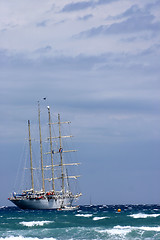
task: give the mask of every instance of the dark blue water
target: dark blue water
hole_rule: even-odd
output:
[[[21,210],[15,207],[0,207],[0,240],[4,239],[25,240],[33,240],[44,239],[48,240],[55,239],[59,240],[63,239],[109,239],[113,240],[128,239],[130,240],[135,239],[147,239],[145,240],[154,239],[160,240],[160,205],[144,205],[110,206],[104,205],[102,206],[81,206],[78,210],[74,211],[39,210]],[[122,212],[116,212],[120,208]]]

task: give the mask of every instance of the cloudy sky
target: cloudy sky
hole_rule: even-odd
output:
[[[1,152],[0,171],[0,188],[1,194],[0,205],[8,205],[7,198],[12,191],[25,134],[28,119],[36,122],[37,101],[47,96],[47,103],[56,113],[60,112],[64,120],[72,120],[72,132],[75,137],[75,142],[78,149],[78,161],[82,163],[80,186],[83,195],[79,204],[97,204],[140,203],[160,203],[160,79],[160,5],[159,0],[83,0],[31,0],[0,0],[0,125],[0,148]]]

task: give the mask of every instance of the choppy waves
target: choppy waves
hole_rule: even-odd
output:
[[[159,232],[160,234],[160,227],[147,227],[143,226],[141,227],[125,226],[114,226],[113,228],[109,229],[98,230],[96,231],[104,235],[105,233],[107,238],[107,234],[109,238],[109,236],[115,236],[115,237],[119,236],[121,240],[122,239],[127,236],[129,237],[130,236],[131,238],[132,234],[130,233],[134,233],[135,236],[139,237],[141,237],[148,232],[153,233],[152,235],[154,238],[154,232]],[[142,238],[138,238],[140,239]]]
[[[137,239],[158,240],[160,239],[160,228],[159,224],[160,220],[160,206],[156,205],[135,205],[117,206],[113,205],[111,206],[104,205],[100,206],[81,206],[79,210],[75,211],[42,211],[44,210],[26,211],[15,208],[0,208],[0,240],[40,240],[38,239],[47,240],[74,240],[81,239],[85,240],[89,239],[100,240],[106,239],[113,240],[133,240]],[[121,208],[121,213],[116,211]]]
[[[16,236],[17,237],[13,236],[9,236],[11,237],[1,238],[0,239],[1,240],[39,240],[39,238],[35,237],[34,238],[30,237]],[[43,238],[43,240],[57,240],[54,238]]]

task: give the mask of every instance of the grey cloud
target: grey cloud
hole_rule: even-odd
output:
[[[150,34],[147,33],[142,35],[138,35],[131,37],[125,37],[124,35],[123,39],[122,37],[120,41],[123,42],[132,42],[133,43],[137,41],[150,41],[151,40],[152,41],[155,35],[156,38],[157,33],[155,32],[156,33],[151,32]]]
[[[100,0],[96,2],[92,1],[84,1],[75,3],[71,3],[66,5],[65,6],[62,10],[62,12],[66,12],[77,11],[86,9],[91,7],[93,8],[99,5],[103,5],[104,3],[104,5],[109,4],[116,1],[120,1],[118,0]]]
[[[126,17],[134,17],[138,16],[145,15],[145,14],[144,10],[142,10],[137,6],[139,5],[134,5],[132,6],[124,12],[121,14],[114,17],[110,17],[108,18],[115,19],[120,19]]]
[[[73,3],[65,5],[65,6],[62,10],[62,12],[66,12],[77,11],[85,9],[91,7],[93,7],[94,4],[91,2],[82,1],[82,2]]]
[[[154,18],[153,16],[135,16],[137,17],[132,17],[126,20],[119,23],[115,23],[111,25],[102,25],[96,28],[93,28],[87,31],[81,32],[78,36],[77,34],[76,38],[81,37],[91,37],[100,35],[119,34],[125,34],[138,32],[145,31],[158,32],[160,29],[160,22],[153,22]]]
[[[157,100],[152,100],[145,98],[147,99],[141,99],[137,97],[132,98],[124,97],[125,98],[118,97],[120,98],[116,97],[111,99],[107,98],[105,100],[101,100],[81,99],[81,102],[79,99],[73,103],[74,102],[70,102],[67,104],[71,107],[74,107],[76,104],[76,107],[82,109],[80,108],[85,109],[92,112],[94,108],[95,111],[102,111],[107,109],[108,112],[121,112],[126,113],[124,112],[133,113],[149,113],[158,114],[159,107],[157,103]]]
[[[118,23],[114,23],[111,25],[102,25],[98,27],[90,29],[87,31],[82,32],[78,35],[74,37],[80,38],[78,37],[92,37],[100,35],[117,34],[125,34],[138,32],[145,31],[149,31],[153,33],[153,31],[156,35],[160,29],[160,21],[155,22],[155,20],[154,16],[150,13],[151,9],[151,8],[156,7],[158,3],[156,1],[155,3],[146,5],[143,9],[139,8],[138,5],[134,5],[121,14],[115,17],[111,17],[109,18],[115,19],[119,19],[128,18]],[[104,1],[102,0],[97,2],[97,4],[99,3],[103,3]]]
[[[148,4],[143,8],[141,8],[137,5],[132,5],[131,7],[121,14],[116,16],[110,16],[106,19],[120,19],[128,17],[135,17],[133,18],[140,16],[138,17],[143,16],[150,16],[151,14],[151,9],[156,8],[160,5],[159,4],[158,2],[154,2],[156,3]]]
[[[94,4],[96,5],[100,5],[105,4],[103,5],[109,4],[120,0],[106,0],[108,1],[104,0],[99,0],[99,1]]]
[[[132,42],[132,43],[138,39],[137,37],[130,37],[126,38],[122,38],[121,41],[124,42]]]
[[[79,17],[78,20],[84,20],[85,21],[93,17],[93,15],[91,14],[89,14],[82,17]]]
[[[32,60],[26,57],[26,55],[20,54],[16,54],[10,53],[10,52],[6,50],[0,49],[0,69],[7,68],[13,68],[13,69],[19,66],[22,68],[26,68],[27,67],[32,66]]]
[[[38,49],[37,48],[33,54],[36,58],[36,60],[32,59],[32,56],[25,56],[21,54],[12,54],[9,52],[5,50],[0,50],[0,69],[10,67],[14,69],[17,67],[20,68],[24,67],[32,69],[37,68],[41,68],[42,65],[44,70],[46,68],[49,69],[54,69],[58,71],[61,69],[76,70],[80,69],[87,70],[92,69],[95,63],[103,61],[103,56],[96,57],[92,56],[82,56],[82,55],[75,57],[64,56],[54,57],[45,55],[43,55],[52,50],[52,46],[48,45],[43,48]],[[36,55],[37,53],[38,55],[37,57]]]
[[[159,0],[155,1],[152,1],[152,3],[150,3],[145,6],[145,10],[148,11],[150,11],[152,9],[157,8],[155,9],[159,8],[160,10],[160,7]]]
[[[35,61],[32,56],[28,56],[17,54],[11,54],[4,50],[0,50],[0,69],[7,68],[11,67],[11,68],[15,69],[16,67],[20,68],[41,69],[49,69],[53,70],[57,72],[62,70],[67,71],[88,71],[96,69],[95,71],[109,71],[115,69],[118,71],[123,71],[124,69],[128,69],[132,70],[136,69],[136,71],[141,72],[145,74],[153,69],[159,72],[159,55],[160,45],[154,45],[151,47],[142,51],[137,54],[115,54],[111,52],[102,55],[92,56],[79,55],[75,57],[63,56],[55,57],[47,55],[52,50],[52,46],[48,45],[43,48],[37,49],[33,54]]]
[[[0,28],[0,32],[3,32],[1,33],[11,30],[13,30],[19,26],[18,24],[5,24],[1,30]]]
[[[50,52],[52,49],[53,48],[49,45],[48,45],[44,47],[36,50],[35,52],[37,53],[41,53],[42,54]]]
[[[126,17],[131,16],[129,17],[142,14],[142,12],[138,7],[137,5],[133,5],[132,7],[125,11],[122,15],[124,17]]]
[[[43,20],[45,21],[42,21],[38,23],[37,22],[37,27],[46,27],[47,25],[48,20]]]
[[[152,55],[157,56],[155,55],[160,54],[160,44],[156,44],[147,49],[143,51],[142,50],[142,55]]]

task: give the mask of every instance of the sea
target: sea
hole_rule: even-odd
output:
[[[160,240],[160,205],[100,205],[94,206],[81,206],[76,210],[72,211],[42,210],[22,210],[16,207],[0,207],[0,240],[37,240],[41,239],[46,240],[69,240],[86,239],[98,240],[102,239],[119,240],[124,239],[133,240],[140,240],[142,239],[151,240],[155,239]]]

